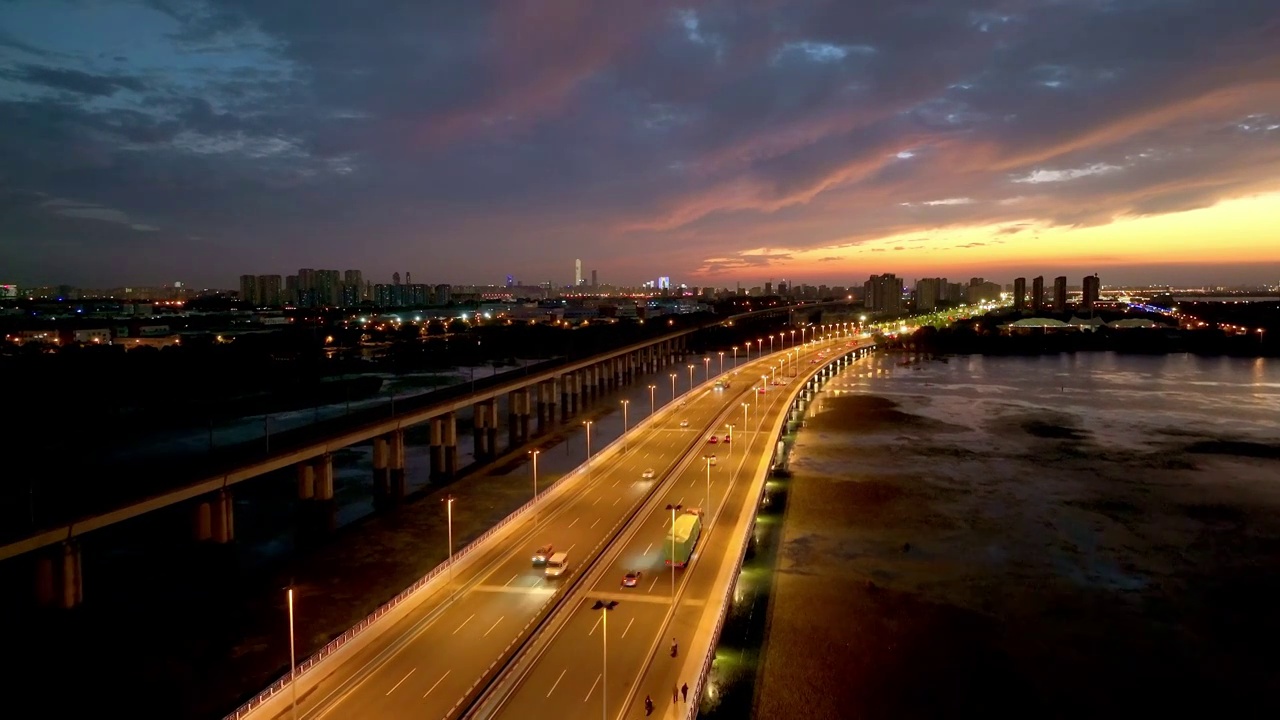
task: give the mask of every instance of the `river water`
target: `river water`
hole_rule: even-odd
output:
[[[876,718],[938,717],[974,713],[1036,717],[1202,712],[1235,717],[1280,717],[1280,382],[1280,361],[1083,353],[1029,358],[966,356],[914,363],[904,355],[880,354],[853,364],[821,393],[796,444],[755,709],[755,717]]]

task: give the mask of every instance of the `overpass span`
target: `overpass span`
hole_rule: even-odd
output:
[[[550,361],[514,378],[500,376],[469,386],[450,387],[402,403],[396,415],[367,421],[353,428],[322,423],[272,438],[281,449],[269,454],[244,447],[223,457],[215,470],[189,484],[104,511],[84,515],[0,546],[0,561],[51,548],[59,551],[40,557],[37,569],[37,594],[45,603],[71,607],[82,601],[84,592],[77,541],[87,534],[154,511],[184,503],[196,503],[196,538],[219,543],[233,542],[235,523],[230,489],[237,484],[290,466],[297,467],[299,498],[324,503],[334,501],[333,452],[360,442],[373,441],[374,471],[379,491],[393,498],[404,494],[404,431],[411,427],[430,422],[432,476],[446,479],[458,471],[456,414],[470,405],[475,411],[476,458],[493,458],[498,451],[499,399],[504,397],[507,410],[510,448],[523,445],[536,435],[564,421],[604,391],[630,382],[638,370],[668,367],[686,351],[689,337],[707,327],[730,326],[739,321],[788,316],[795,311],[847,304],[846,301],[777,306],[739,314],[577,361]],[[530,427],[536,417],[536,434]]]

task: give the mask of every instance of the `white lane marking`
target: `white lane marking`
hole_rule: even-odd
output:
[[[568,528],[572,528],[579,520],[581,518],[575,518],[572,523],[569,524]]]
[[[504,587],[508,586],[514,581],[518,578],[518,573],[517,575],[513,575],[513,577],[505,583],[504,582]]]
[[[618,502],[622,499],[621,496],[618,496],[615,500],[613,504],[614,505],[618,504]]]
[[[497,626],[504,618],[506,616],[502,616],[496,620],[490,628],[486,631],[482,637],[487,637]]]
[[[474,613],[461,623],[452,634],[457,634],[457,632],[461,630],[469,621],[475,617]]]
[[[588,634],[589,636],[593,635],[594,631],[601,623],[601,619],[598,617]]]
[[[684,505],[684,500],[686,499],[682,496],[677,502],[676,504],[682,506]]]
[[[602,497],[597,497],[596,500],[593,501],[592,506],[593,506],[599,502],[601,498]],[[615,481],[615,485],[617,484]]]
[[[597,520],[593,522],[589,528],[589,529],[593,529],[595,526],[600,520],[600,518],[597,518]]]
[[[571,545],[566,552],[571,552],[576,545],[576,543],[572,545]]]
[[[588,701],[593,693],[596,687],[600,683],[601,676],[599,673],[596,679],[588,693],[584,699],[584,703]]]
[[[389,690],[387,691],[386,695],[389,696],[396,689],[416,671],[416,667],[411,669],[408,673]]]
[[[656,584],[658,580],[658,574],[657,576],[655,573],[654,580],[651,584],[649,592],[652,592],[656,586]]]
[[[668,517],[664,517],[664,519],[662,525],[665,528],[668,523],[669,519]]]
[[[615,487],[620,483],[620,479],[619,479],[615,481],[611,487]]]
[[[630,628],[634,622],[635,618],[633,616],[629,621],[626,627],[620,637],[620,639],[625,637]]]
[[[652,548],[653,547],[653,543],[651,542],[647,547],[643,554],[643,555],[647,555]]]
[[[546,696],[548,698],[549,698],[567,671],[567,669],[563,670],[551,687]]]
[[[446,677],[450,674],[451,670],[447,670],[431,687],[424,695],[423,698],[426,698]]]

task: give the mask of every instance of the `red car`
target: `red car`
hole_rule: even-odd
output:
[[[762,394],[766,393],[766,388],[765,387],[761,387],[757,388],[757,394]]]
[[[713,435],[708,438],[708,444],[717,444],[718,440],[717,436]]]
[[[725,435],[723,441],[725,444],[729,444],[731,441],[731,435]]]
[[[627,572],[622,581],[622,586],[627,587],[636,587],[642,575],[642,571]]]

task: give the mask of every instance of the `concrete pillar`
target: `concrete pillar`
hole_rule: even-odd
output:
[[[541,382],[538,387],[538,419],[537,430],[538,434],[544,434],[556,421],[556,409],[560,396],[558,379],[553,379]]]
[[[430,477],[435,478],[444,477],[444,465],[443,418],[437,417],[429,420],[430,468]]]
[[[46,550],[38,553],[35,562],[35,599],[40,607],[49,607],[54,605],[58,595],[54,572],[54,555]]]
[[[598,395],[602,397],[610,390],[612,377],[612,360],[595,366],[596,385]]]
[[[334,497],[334,474],[331,454],[325,454],[315,460],[313,465],[314,483],[314,499],[318,501],[332,501]]]
[[[211,527],[212,535],[211,539],[218,544],[225,544],[234,541],[234,502],[230,492],[224,489],[219,491],[216,497],[211,502]]]
[[[315,494],[315,466],[309,461],[301,463],[297,466],[298,480],[297,478],[298,490],[298,498],[301,500],[308,500],[313,498]]]
[[[446,476],[453,477],[458,471],[458,452],[457,441],[456,412],[445,413],[443,425],[444,469]]]
[[[478,460],[487,457],[491,454],[487,444],[487,434],[486,430],[488,423],[487,417],[489,410],[488,402],[480,402],[473,405],[473,455]]]
[[[76,607],[82,603],[84,598],[81,556],[78,545],[73,540],[61,543],[61,556],[60,560],[61,578],[60,606],[64,609],[70,609]]]
[[[496,398],[491,398],[485,402],[488,408],[486,413],[487,421],[485,428],[487,457],[495,457],[498,453],[497,439],[499,427],[499,421],[498,402]]]
[[[403,499],[406,493],[405,430],[395,430],[388,437],[388,469],[390,496],[395,500]]]
[[[570,412],[570,400],[572,381],[572,374],[567,374],[559,377],[556,381],[559,387],[560,409],[560,419],[562,423],[567,422]]]
[[[374,490],[375,496],[384,496],[388,494],[390,486],[389,465],[389,444],[387,436],[378,436],[373,439],[372,450],[372,464],[374,480]]]
[[[508,399],[509,448],[515,448],[527,442],[529,438],[530,400],[530,392],[528,386],[509,392]]]
[[[210,502],[206,500],[197,503],[195,507],[194,520],[194,537],[196,541],[201,542],[209,541],[212,537],[212,508]]]

